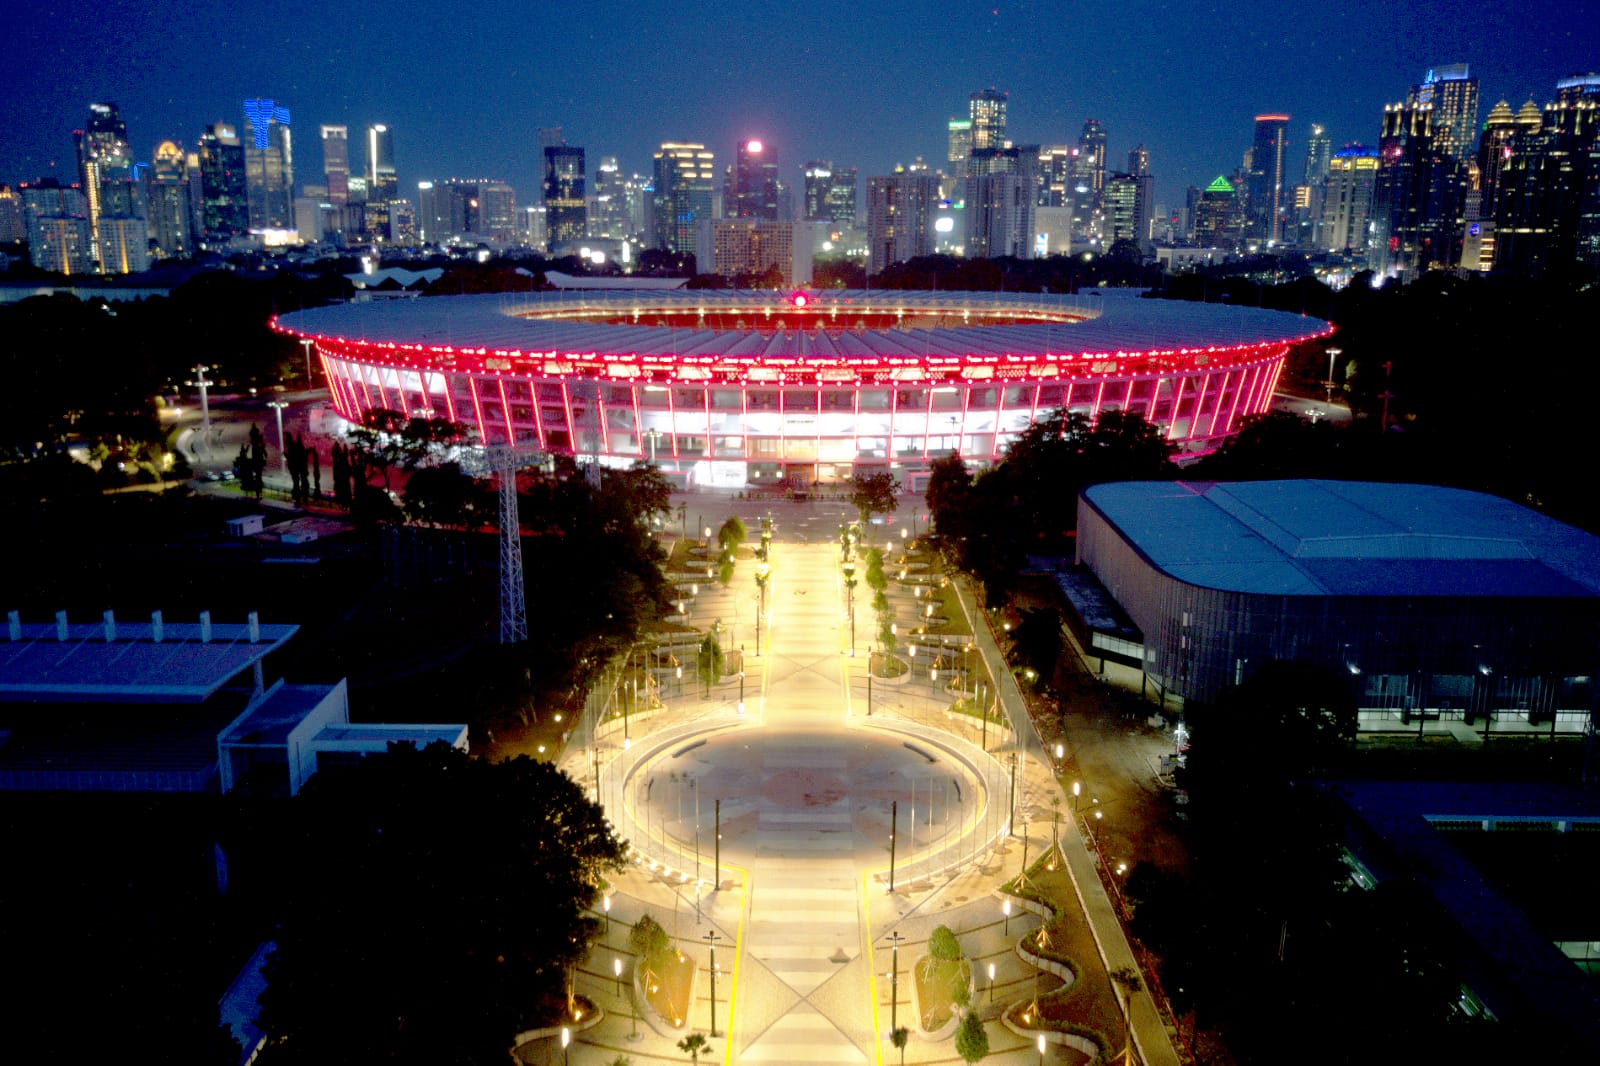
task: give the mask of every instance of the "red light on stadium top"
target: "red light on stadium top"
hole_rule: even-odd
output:
[[[797,292],[791,295],[790,300],[794,307],[801,309],[805,308],[809,302],[809,297],[803,292]]]

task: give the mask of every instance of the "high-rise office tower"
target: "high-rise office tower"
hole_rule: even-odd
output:
[[[342,206],[349,203],[350,173],[348,135],[348,127],[343,125],[322,125],[320,129],[326,190],[328,202],[336,206]]]
[[[806,163],[802,169],[803,186],[803,221],[820,221],[828,218],[828,196],[833,186],[833,166],[831,161],[820,161],[814,160]]]
[[[778,164],[774,147],[760,140],[750,139],[737,145],[732,173],[731,195],[725,197],[724,213],[726,217],[759,219],[774,221],[779,219]]]
[[[1070,205],[1071,173],[1071,164],[1075,151],[1068,145],[1042,146],[1039,159],[1040,186],[1038,206],[1057,207],[1066,207]]]
[[[202,239],[209,242],[222,243],[249,230],[246,172],[244,149],[234,127],[220,121],[206,127],[199,140],[198,150],[202,192]]]
[[[1434,113],[1430,123],[1435,148],[1464,167],[1472,158],[1478,135],[1479,89],[1477,79],[1470,75],[1467,63],[1454,63],[1435,67],[1427,71],[1422,82],[1412,87],[1408,94],[1407,105],[1413,108],[1430,107]]]
[[[1097,119],[1092,118],[1085,121],[1078,143],[1081,173],[1091,178],[1091,187],[1097,196],[1103,187],[1106,173],[1106,151],[1108,132],[1105,126]]]
[[[1431,105],[1411,106],[1400,102],[1385,107],[1374,196],[1373,214],[1375,243],[1372,267],[1388,273],[1407,274],[1438,266],[1455,266],[1459,261],[1462,213],[1465,204],[1464,171],[1454,158],[1434,143],[1432,122],[1435,112]]]
[[[619,239],[632,237],[638,232],[630,227],[625,185],[615,156],[603,156],[598,164],[593,185],[592,208],[588,214],[588,236]]]
[[[1331,138],[1327,135],[1323,126],[1315,123],[1310,126],[1308,138],[1303,179],[1303,183],[1315,189],[1325,181],[1329,174],[1331,155]]]
[[[100,231],[102,218],[138,219],[142,227],[144,218],[144,198],[135,181],[126,128],[115,103],[91,103],[86,129],[74,131],[82,189],[87,202],[91,250],[101,261],[104,273],[129,273],[117,267],[128,259],[119,250],[128,239],[127,227],[119,227],[118,241],[119,251],[114,263],[100,255]]]
[[[654,175],[655,247],[676,254],[692,254],[696,245],[696,227],[700,219],[712,217],[715,177],[714,154],[701,143],[666,142],[654,155]]]
[[[1502,166],[1496,195],[1494,269],[1531,277],[1578,263],[1600,268],[1600,73],[1569,77],[1558,82],[1556,100],[1546,105],[1537,130],[1519,114],[1518,129]]]
[[[380,242],[392,240],[389,202],[399,194],[393,147],[392,131],[385,124],[372,124],[366,128],[366,180],[367,190],[363,229],[368,239]]]
[[[880,272],[892,264],[931,252],[935,208],[939,198],[938,182],[934,174],[926,170],[869,178],[867,194],[868,266],[869,271]]]
[[[831,186],[827,193],[826,218],[838,227],[854,228],[858,213],[858,172],[856,166],[834,168]]]
[[[147,181],[147,218],[150,236],[164,258],[186,258],[193,254],[194,242],[191,224],[192,213],[189,198],[190,185],[185,152],[173,141],[164,141],[157,147]]]
[[[952,119],[947,122],[948,147],[947,156],[951,175],[957,178],[964,178],[967,174],[967,161],[972,148],[972,121],[968,119]]]
[[[551,247],[563,242],[580,241],[587,235],[586,175],[585,149],[579,146],[561,144],[546,146],[543,150],[544,159],[543,202],[546,209],[547,231]]]
[[[1007,94],[991,88],[971,93],[969,97],[970,144],[971,150],[1004,148],[1006,143],[1007,121]]]
[[[1193,206],[1193,243],[1202,248],[1229,248],[1233,245],[1232,224],[1236,211],[1237,194],[1233,185],[1223,176],[1219,175],[1200,194]]]
[[[417,205],[415,215],[415,223],[418,240],[425,244],[440,244],[449,236],[449,193],[434,181],[419,181],[417,187]]]
[[[1520,127],[1508,101],[1502,100],[1492,107],[1479,137],[1477,159],[1479,199],[1477,218],[1492,220],[1495,216],[1501,173],[1512,154],[1514,139]],[[1536,108],[1532,114],[1532,127],[1535,131],[1543,121]]]
[[[1352,143],[1345,146],[1330,158],[1316,243],[1319,247],[1330,251],[1360,256],[1370,255],[1369,224],[1379,160],[1378,149]]]
[[[1141,144],[1129,152],[1128,175],[1133,179],[1136,189],[1134,209],[1134,222],[1135,238],[1142,252],[1150,250],[1150,223],[1152,215],[1154,191],[1154,178],[1150,170],[1150,158],[1148,150]]]
[[[1247,236],[1264,242],[1277,243],[1282,240],[1285,215],[1285,165],[1288,114],[1257,115],[1248,173],[1247,202],[1248,219]]]
[[[1102,198],[1105,221],[1104,238],[1108,252],[1119,242],[1127,242],[1137,247],[1145,243],[1139,228],[1139,180],[1130,174],[1114,173],[1107,178]]]
[[[249,226],[253,230],[273,229],[286,230],[293,226],[292,198],[293,166],[289,110],[269,97],[244,100],[243,142]]]

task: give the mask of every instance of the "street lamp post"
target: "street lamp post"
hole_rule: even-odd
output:
[[[311,356],[314,344],[313,338],[301,338],[300,342],[304,348],[306,364],[306,383],[308,389],[312,387],[313,381],[311,369]]]
[[[208,392],[211,382],[206,380],[205,375],[209,367],[205,365],[198,365],[193,368],[197,376],[196,384],[199,390],[202,416],[202,438],[209,451],[211,425],[209,413]]]
[[[891,941],[892,948],[891,991],[891,1031],[898,1028],[897,1023],[898,989],[898,949],[904,937],[896,931],[887,938]]]
[[[280,454],[281,465],[285,475],[289,475],[289,469],[285,444],[283,424],[283,410],[290,405],[285,401],[275,400],[268,402],[268,406],[274,410]]]
[[[995,963],[991,962],[987,964],[987,972],[989,984],[989,1001],[992,1006],[994,999],[994,989],[996,973],[996,967]]]
[[[1009,933],[1009,919],[1011,915],[1012,907],[1010,900],[1008,899],[1003,901],[1002,908],[1004,918],[1003,935],[1008,937]]]
[[[716,975],[715,942],[723,938],[713,930],[703,936],[710,946],[710,959],[709,964],[711,988],[710,1003],[710,1035],[714,1037],[718,1036],[715,1023],[716,985]]]
[[[571,1032],[569,1027],[562,1026],[560,1036],[561,1046],[563,1050],[564,1063],[570,1066],[570,1052]]]
[[[855,624],[853,600],[853,590],[856,585],[855,575],[856,569],[856,561],[852,557],[844,562],[843,567],[847,597],[850,631],[850,654],[853,658],[855,652]]]
[[[616,980],[617,994],[620,999],[622,993],[621,974],[623,965],[620,957],[614,957],[613,962],[613,967],[614,976]]]
[[[762,644],[761,637],[761,629],[762,619],[765,612],[766,587],[770,574],[770,564],[764,559],[757,562],[755,569],[755,577],[758,587],[760,600],[756,622],[756,628],[757,658],[761,653]]]

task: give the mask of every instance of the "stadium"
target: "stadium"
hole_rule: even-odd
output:
[[[1128,291],[1065,295],[837,290],[796,292],[624,289],[439,297],[352,303],[284,314],[274,328],[315,345],[338,412],[353,422],[377,408],[464,422],[482,443],[528,444],[619,465],[652,459],[678,484],[735,487],[841,481],[858,472],[892,470],[909,490],[920,489],[931,461],[954,451],[979,464],[993,462],[1034,418],[1062,406],[1094,419],[1108,410],[1137,411],[1186,452],[1205,451],[1235,430],[1244,417],[1268,410],[1290,346],[1332,332],[1323,320],[1258,309],[1146,299]]]

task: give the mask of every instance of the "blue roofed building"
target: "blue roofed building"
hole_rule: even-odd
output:
[[[1324,665],[1350,678],[1364,730],[1584,733],[1593,719],[1600,654],[1600,539],[1507,500],[1463,490],[1426,485],[1295,480],[1241,483],[1133,482],[1095,485],[1080,496],[1077,561],[1126,613],[1134,631],[1122,625],[1115,637],[1163,697],[1206,701],[1274,659]]]

